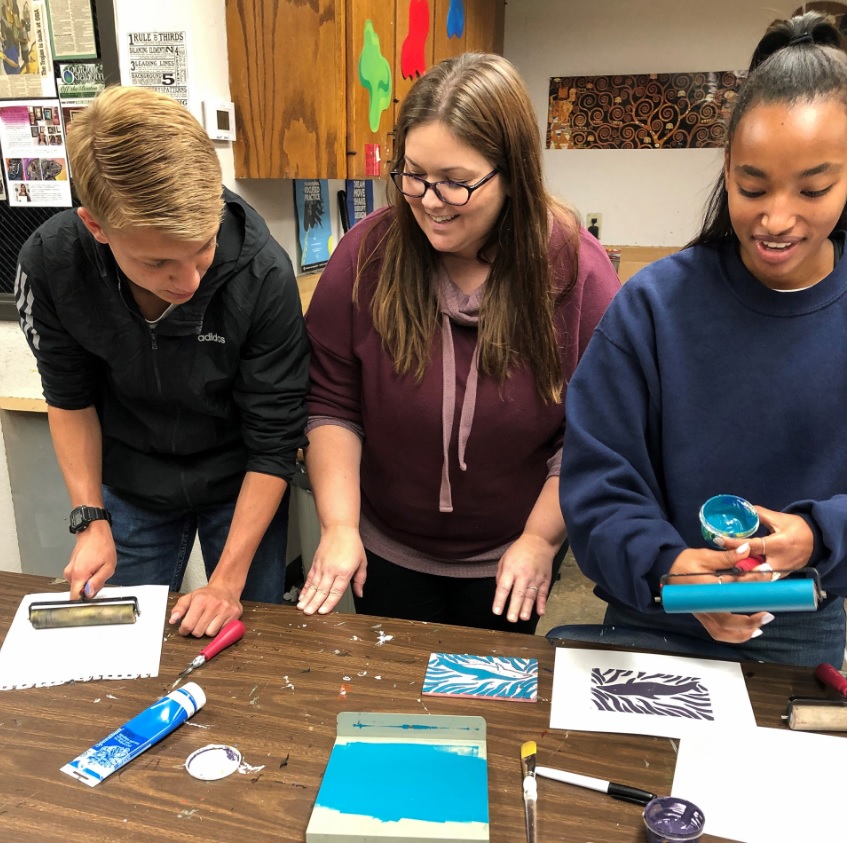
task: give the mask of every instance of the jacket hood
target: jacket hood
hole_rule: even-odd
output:
[[[162,334],[179,335],[202,332],[204,314],[212,297],[224,283],[249,264],[270,238],[269,230],[259,215],[237,195],[224,187],[223,196],[225,205],[223,218],[218,234],[214,260],[204,276],[195,295],[187,302],[177,307],[157,325],[157,331]],[[113,283],[115,260],[108,245],[98,243],[90,234],[86,239],[87,245],[94,251],[93,257],[106,283]]]

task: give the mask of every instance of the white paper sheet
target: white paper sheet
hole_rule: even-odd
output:
[[[779,729],[757,728],[743,731],[721,730],[703,736],[687,737],[681,741],[672,791],[673,795],[692,801],[704,811],[706,834],[749,843],[776,843],[782,841],[841,840],[840,807],[844,801],[843,760],[847,746],[846,738]]]
[[[122,679],[158,676],[168,592],[167,586],[148,585],[131,587],[105,587],[98,593],[97,597],[137,596],[139,605],[139,615],[135,624],[125,624],[55,629],[33,629],[28,617],[29,604],[39,601],[67,600],[68,593],[29,594],[22,600],[0,652],[0,690],[51,686],[74,681],[87,681],[95,679]]]
[[[650,735],[674,738],[716,732],[715,727],[755,727],[756,723],[741,669],[738,663],[625,651],[561,648],[556,649],[550,722],[550,728]]]

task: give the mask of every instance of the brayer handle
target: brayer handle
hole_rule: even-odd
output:
[[[200,655],[204,656],[207,661],[223,650],[235,643],[243,637],[245,627],[242,621],[238,620],[232,620],[226,624],[213,640],[201,650]]]
[[[817,666],[814,671],[814,676],[826,686],[832,688],[847,698],[847,678],[829,663],[822,663]]]

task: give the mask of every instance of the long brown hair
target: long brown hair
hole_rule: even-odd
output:
[[[396,146],[392,169],[403,169],[408,131],[435,121],[443,123],[459,141],[475,149],[497,169],[507,195],[504,207],[477,257],[491,267],[481,302],[478,335],[480,370],[504,383],[512,367],[524,364],[533,372],[538,393],[544,401],[561,402],[563,380],[553,322],[554,304],[572,288],[577,278],[578,224],[575,214],[548,194],[543,182],[540,137],[528,90],[513,65],[499,55],[468,53],[435,65],[418,80],[402,103],[396,128]],[[404,196],[389,184],[389,200],[395,212],[382,240],[384,251],[372,305],[373,323],[394,359],[396,371],[423,378],[438,323],[438,304],[433,284],[439,257],[416,221]],[[569,278],[554,278],[548,254],[550,215],[564,232],[571,270]],[[372,238],[364,237],[357,273],[357,285],[373,256]]]

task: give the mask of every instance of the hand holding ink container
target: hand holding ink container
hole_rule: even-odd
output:
[[[61,771],[93,787],[164,738],[190,717],[206,703],[206,697],[200,686],[193,682],[187,682],[183,687],[171,692],[64,766]]]

